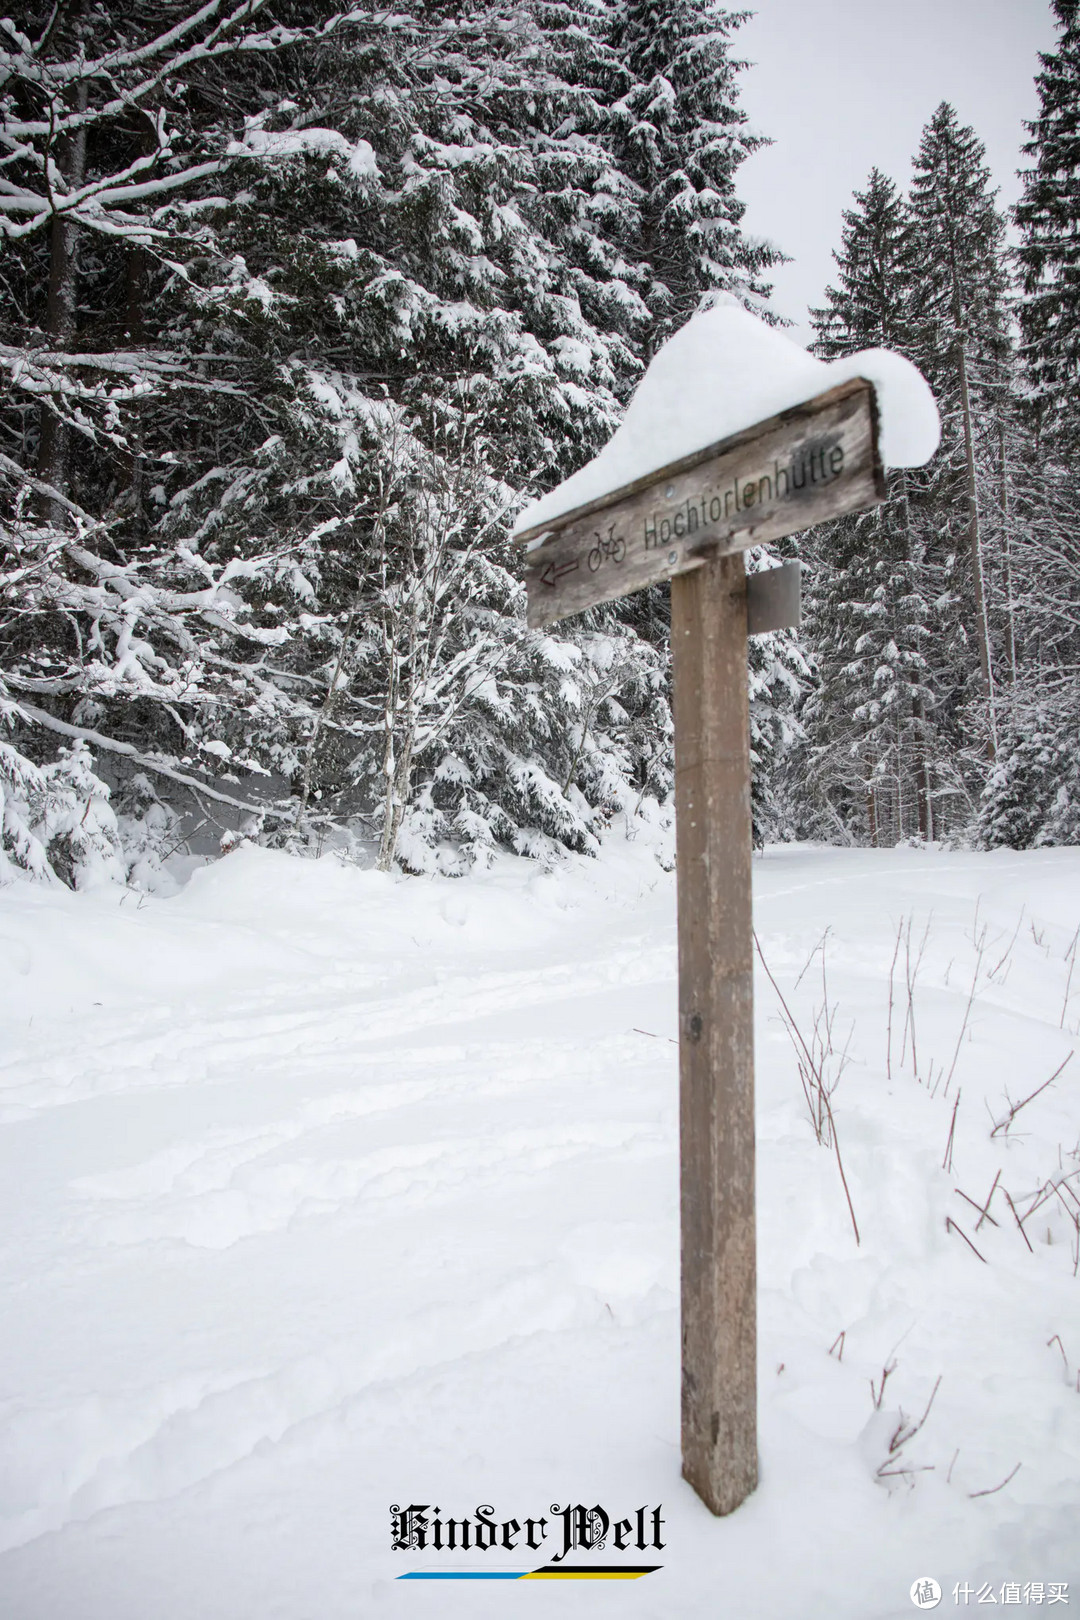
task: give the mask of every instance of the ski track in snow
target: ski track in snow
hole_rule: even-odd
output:
[[[252,851],[229,857],[175,898],[125,910],[107,895],[1,894],[5,1051],[0,1067],[0,1306],[9,1325],[0,1411],[0,1578],[12,1620],[245,1619],[328,1620],[383,1611],[402,1565],[388,1550],[387,1503],[438,1491],[459,1514],[486,1500],[519,1517],[560,1499],[664,1502],[673,1538],[663,1576],[590,1599],[588,1613],[859,1620],[907,1613],[913,1578],[1080,1580],[1074,1526],[1080,1503],[1080,1294],[1064,1197],[1031,1218],[1032,1254],[999,1199],[983,1224],[958,1191],[985,1196],[997,1170],[1018,1199],[1080,1164],[1080,1076],[1065,1076],[996,1140],[988,1124],[1051,1072],[1075,1041],[1080,993],[1063,960],[1080,913],[1080,855],[1018,857],[777,849],[756,865],[756,921],[766,959],[807,1029],[826,993],[813,952],[825,931],[829,998],[851,1048],[833,1102],[863,1242],[855,1247],[833,1155],[815,1146],[773,993],[757,980],[762,1488],[731,1521],[712,1521],[677,1477],[677,1078],[673,885],[641,844],[611,843],[603,858],[541,879],[522,861],[465,884],[393,881]],[[914,988],[920,1071],[916,1077],[896,978],[893,1045],[886,1055],[887,978],[903,918],[928,942]],[[940,1372],[942,1386],[899,1495],[874,1480],[900,1412],[921,1411]],[[298,1514],[312,1543],[336,1526],[338,1570],[310,1569],[274,1527]],[[440,1591],[440,1614],[503,1614],[489,1593]],[[893,1358],[889,1398],[875,1414],[866,1387]],[[986,967],[964,1026],[979,925]],[[576,1613],[581,1596],[562,1589],[541,1613]],[[1001,1493],[973,1499],[1021,1460],[1020,1474]],[[955,1164],[941,1166],[955,1104]],[[843,1329],[846,1359],[827,1352]],[[71,937],[74,966],[55,953]]]
[[[229,1076],[244,1061],[279,1064],[300,1058],[306,1062],[367,1052],[368,1047],[391,1042],[398,1056],[401,1031],[454,1030],[496,1014],[545,1009],[596,996],[613,987],[656,984],[658,954],[666,967],[665,982],[673,973],[674,949],[643,951],[641,941],[615,951],[602,963],[481,974],[443,975],[441,983],[396,994],[365,983],[360,996],[350,984],[320,977],[316,990],[305,986],[303,1011],[273,1012],[263,997],[231,1008],[228,1015],[178,1029],[155,1010],[97,1042],[89,1053],[81,1039],[75,1037],[41,1060],[43,1072],[34,1083],[21,1084],[29,1048],[17,1049],[0,1067],[1,1122],[21,1116],[21,1109],[57,1106],[112,1090],[190,1082],[194,1070],[210,1078],[216,1069]]]

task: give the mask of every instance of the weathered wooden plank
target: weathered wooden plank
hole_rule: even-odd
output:
[[[796,560],[757,572],[747,577],[747,612],[748,634],[753,636],[784,628],[797,628],[801,622],[801,564]]]
[[[680,1160],[682,1273],[682,1450],[684,1475],[715,1514],[734,1510],[757,1484],[756,1407],[756,1302],[750,784],[746,593],[743,557],[738,553],[715,558],[672,582],[672,641],[675,734],[680,1054]]]
[[[704,555],[730,552],[775,539],[843,513],[866,509],[884,498],[884,481],[877,448],[876,406],[871,385],[857,379],[653,474],[545,528],[550,537],[526,555],[529,624],[536,628],[702,565]]]

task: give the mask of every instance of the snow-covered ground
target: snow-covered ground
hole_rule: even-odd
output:
[[[861,1244],[856,1242],[834,1151],[816,1143],[773,987],[758,978],[760,1490],[729,1520],[714,1520],[679,1476],[674,878],[655,861],[655,836],[614,827],[602,857],[546,874],[510,858],[469,881],[407,880],[245,848],[201,871],[172,899],[11,886],[0,893],[4,1044],[0,1096],[0,1610],[5,1620],[348,1620],[384,1614],[713,1617],[717,1620],[867,1620],[911,1614],[910,1583],[931,1575],[945,1588],[940,1614],[1011,1595],[1002,1583],[1066,1583],[1080,1604],[1080,1300],[1074,1212],[1080,1214],[1080,1054],[1004,1128],[990,1133],[1080,1045],[1080,968],[1069,980],[1080,916],[1080,850],[990,855],[776,848],[755,862],[757,925],[766,961],[807,1039],[827,995],[838,1053],[851,1040],[832,1104]],[[452,1567],[448,1554],[391,1551],[390,1505],[412,1502],[460,1517],[491,1503],[497,1520],[551,1517],[551,1504],[602,1504],[614,1517],[663,1506],[662,1570],[635,1582],[397,1582],[406,1569]],[[461,1568],[538,1568],[560,1547],[464,1556]],[[916,1425],[941,1378],[925,1424],[888,1464],[901,1411]]]

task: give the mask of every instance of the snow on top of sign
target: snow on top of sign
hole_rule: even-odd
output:
[[[676,332],[654,356],[610,442],[588,464],[521,512],[514,529],[519,533],[575,510],[642,477],[853,378],[864,378],[875,387],[880,415],[880,451],[886,467],[918,466],[931,458],[940,440],[940,422],[931,391],[921,373],[904,357],[883,349],[870,349],[828,363],[817,358],[779,331],[752,315],[733,298],[723,297]]]

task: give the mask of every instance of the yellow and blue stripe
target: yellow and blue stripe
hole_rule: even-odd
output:
[[[397,1579],[448,1580],[510,1580],[533,1579],[636,1579],[658,1570],[663,1566],[634,1566],[570,1565],[556,1564],[529,1571],[411,1571],[401,1575]]]

